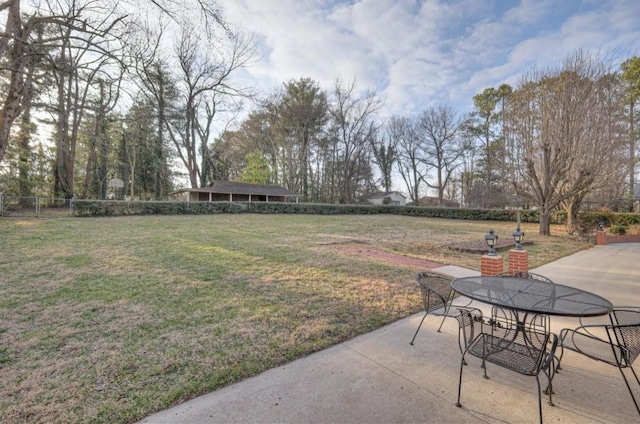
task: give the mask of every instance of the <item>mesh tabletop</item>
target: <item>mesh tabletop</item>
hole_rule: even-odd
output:
[[[605,315],[611,312],[613,307],[609,301],[602,297],[584,290],[564,285],[524,278],[514,277],[499,277],[475,276],[456,279],[451,282],[451,286],[455,291],[472,299],[485,303],[510,309],[541,314],[581,317]]]

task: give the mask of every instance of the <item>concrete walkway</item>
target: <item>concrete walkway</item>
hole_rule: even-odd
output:
[[[478,359],[470,357],[463,377],[462,408],[456,407],[460,355],[457,342],[457,321],[447,318],[441,333],[435,332],[440,320],[434,317],[427,318],[413,347],[409,343],[422,315],[417,314],[380,329],[192,400],[143,419],[142,423],[467,423],[505,423],[538,422],[536,379],[491,366],[489,380],[483,379]],[[639,423],[640,419],[617,368],[584,358],[573,352],[567,352],[563,360],[563,369],[554,379],[554,407],[550,406],[543,397],[543,419],[549,423]],[[594,247],[533,270],[558,282],[588,290],[608,298],[615,305],[640,305],[640,242]],[[552,317],[552,330],[557,333],[562,327],[575,327],[579,322],[575,319]],[[445,266],[436,270],[459,277],[478,273],[461,267]],[[636,397],[640,400],[640,388],[636,387]]]

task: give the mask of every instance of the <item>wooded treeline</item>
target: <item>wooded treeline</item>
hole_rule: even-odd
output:
[[[6,195],[97,198],[165,199],[176,187],[176,181],[187,181],[190,187],[203,187],[218,179],[281,185],[300,194],[308,202],[352,203],[361,201],[374,191],[401,190],[416,205],[427,195],[433,203],[455,202],[466,207],[537,207],[541,212],[540,233],[548,234],[550,212],[564,208],[571,219],[586,204],[628,209],[636,180],[638,125],[637,105],[640,94],[640,58],[612,59],[578,50],[549,68],[529,70],[516,84],[484,89],[473,98],[473,112],[464,115],[447,105],[431,107],[408,116],[381,116],[383,100],[376,92],[362,90],[354,80],[337,79],[332,87],[324,88],[308,77],[286,81],[275,93],[262,93],[254,88],[240,86],[235,76],[256,58],[253,41],[226,21],[214,1],[193,1],[192,8],[178,7],[174,2],[134,0],[117,2],[34,2],[25,5],[18,0],[0,0],[0,10],[7,19],[0,33],[0,188]]]

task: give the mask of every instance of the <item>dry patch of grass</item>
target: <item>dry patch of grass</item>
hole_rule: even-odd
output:
[[[414,278],[415,268],[336,251],[330,247],[342,243],[355,243],[388,253],[478,269],[480,256],[442,248],[455,241],[482,239],[489,226],[505,237],[513,231],[513,224],[440,220],[393,216],[281,216],[241,215],[185,216],[28,220],[0,219],[0,333],[0,422],[132,422],[150,413],[374,329],[420,310],[420,300]],[[585,248],[585,244],[560,233],[544,238],[535,236],[535,226],[525,226],[526,238],[535,242],[529,249],[532,267]]]

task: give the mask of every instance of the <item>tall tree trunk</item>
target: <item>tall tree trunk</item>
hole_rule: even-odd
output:
[[[6,92],[3,104],[0,110],[0,162],[1,162],[8,146],[10,136],[11,128],[16,118],[22,113],[23,107],[23,97],[27,92],[31,84],[31,76],[32,72],[25,73],[26,65],[29,61],[26,51],[28,45],[27,40],[29,36],[29,32],[23,29],[22,19],[20,7],[20,1],[17,0],[12,2],[7,11],[7,23],[5,28],[9,33],[5,40],[13,39],[13,43],[9,46],[3,45],[4,49],[0,50],[1,55],[7,54],[9,63],[8,67],[11,71],[8,84],[5,88]]]
[[[21,116],[21,120],[20,131],[18,135],[18,141],[20,146],[18,163],[19,175],[19,195],[25,197],[32,196],[32,187],[29,181],[30,161],[31,147],[30,143],[32,130],[30,107],[29,105]]]
[[[568,234],[574,234],[577,227],[577,213],[578,207],[573,202],[569,202],[565,208],[567,214],[565,227]]]
[[[106,131],[105,113],[102,109],[96,118],[96,138],[100,154],[99,153],[96,169],[97,183],[99,195],[101,199],[107,199],[108,183],[108,160],[109,148]]]
[[[73,161],[69,160],[71,149],[69,135],[69,109],[68,98],[71,94],[66,92],[65,85],[70,77],[60,72],[57,89],[58,93],[56,114],[57,118],[56,166],[54,176],[54,190],[57,197],[69,198],[73,196],[73,179],[68,177],[73,175]],[[64,63],[66,55],[62,54],[60,62]]]
[[[630,104],[630,114],[629,137],[629,167],[630,189],[630,195],[632,199],[635,195],[635,176],[636,154],[636,145],[635,141],[636,137],[635,132],[634,114],[634,110],[635,102],[631,101]]]
[[[163,148],[164,144],[164,127],[166,119],[166,113],[167,103],[165,99],[165,94],[164,79],[160,76],[158,79],[158,124],[157,143],[154,147],[154,162],[152,166],[153,177],[154,199],[161,199],[162,193],[162,174],[164,154]],[[159,70],[158,73],[160,75]]]
[[[539,223],[539,235],[547,236],[551,234],[550,232],[551,212],[548,208],[544,207],[540,210]]]
[[[85,177],[83,182],[81,194],[80,194],[82,198],[88,198],[90,195],[90,191],[89,191],[92,179],[95,174],[94,170],[95,166],[97,153],[96,152],[96,140],[95,136],[90,138],[88,149],[89,150],[88,154],[87,163],[85,169]]]

